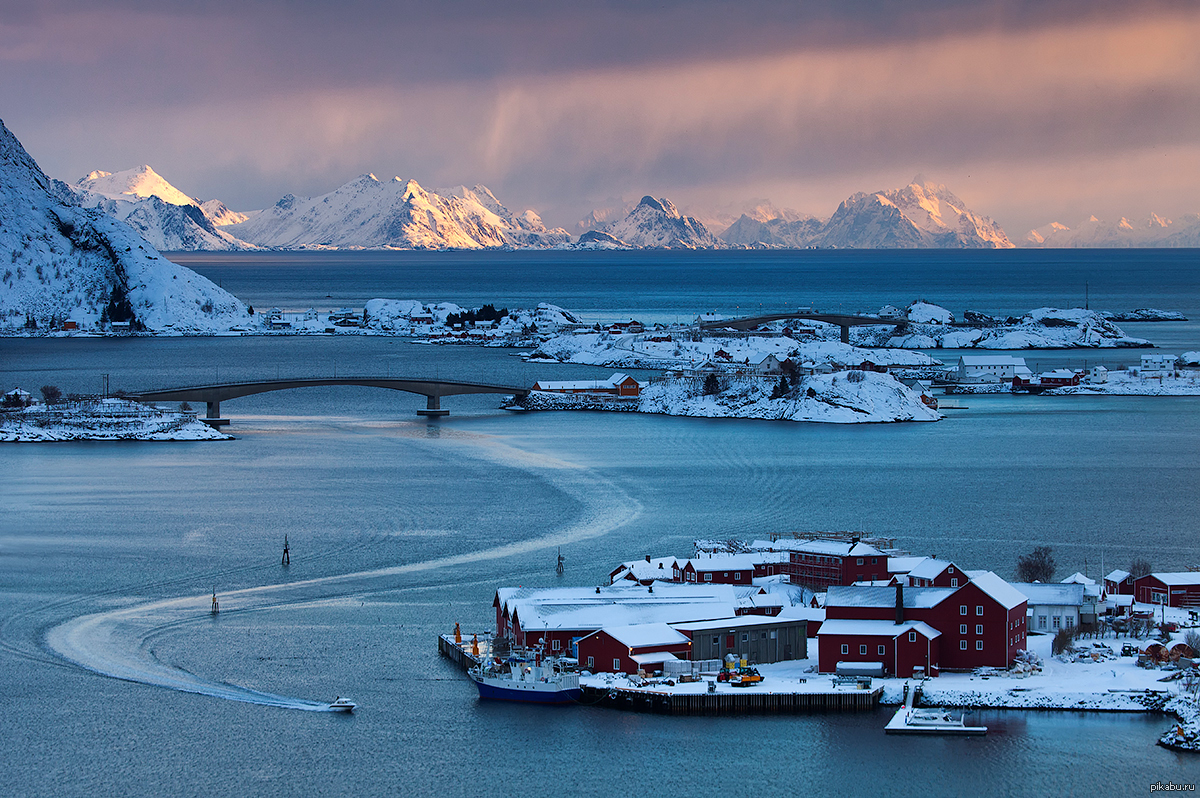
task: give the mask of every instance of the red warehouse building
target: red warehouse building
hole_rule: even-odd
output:
[[[881,645],[896,663],[912,654],[895,651],[879,640],[880,633],[861,634],[857,641],[839,626],[829,624],[835,620],[858,620],[885,621],[898,626],[911,621],[923,622],[938,633],[936,649],[930,645],[930,657],[936,652],[938,660],[929,662],[930,674],[942,670],[964,670],[987,666],[1007,667],[1014,661],[1017,651],[1025,648],[1027,598],[994,573],[974,571],[966,575],[972,580],[960,587],[832,587],[827,591],[826,620],[819,634],[820,663],[822,672],[833,672],[843,644],[852,652],[861,652],[863,646],[877,655]],[[832,660],[827,660],[824,639],[827,626],[836,639],[837,647],[831,651]],[[868,658],[860,661],[885,661],[877,658]],[[917,639],[902,641],[917,645]]]
[[[650,623],[601,629],[578,640],[578,657],[580,668],[592,671],[635,673],[639,670],[650,672],[662,669],[662,663],[667,660],[690,660],[691,639],[665,623]]]
[[[1200,608],[1200,572],[1160,572],[1150,574],[1134,579],[1132,592],[1136,602],[1150,604],[1164,604],[1171,607]]]
[[[882,620],[858,620],[840,619],[827,621],[822,625],[818,639],[819,657],[822,672],[833,672],[838,662],[882,662],[888,674],[909,677],[919,672],[937,677],[940,660],[939,632],[922,621],[906,621],[900,624]]]

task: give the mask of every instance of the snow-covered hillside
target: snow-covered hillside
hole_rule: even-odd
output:
[[[223,330],[250,322],[245,304],[196,273],[164,259],[155,248],[122,223],[95,210],[82,208],[70,187],[47,177],[6,127],[0,121],[0,268],[3,272],[0,294],[0,331],[22,333],[35,327],[42,332],[73,320],[81,329],[96,328],[106,321],[127,321],[150,330],[189,333]]]
[[[597,231],[609,235],[633,248],[699,249],[722,247],[721,242],[709,232],[703,224],[691,217],[681,215],[675,206],[668,200],[645,196],[625,218],[606,224]]]
[[[217,199],[204,203],[187,195],[172,185],[147,164],[133,169],[117,172],[93,171],[72,185],[82,206],[97,209],[124,222],[161,251],[231,251],[255,248],[220,230],[209,209],[227,224],[230,217],[245,219],[245,215],[235,214]]]
[[[1052,248],[1105,248],[1172,247],[1191,248],[1200,247],[1200,214],[1187,214],[1172,221],[1151,213],[1148,218],[1136,222],[1124,217],[1115,223],[1103,221],[1093,216],[1071,228],[1056,221],[1030,231],[1022,242],[1022,246]]]
[[[453,189],[446,196],[422,188],[416,181],[397,178],[384,182],[367,173],[328,194],[312,198],[288,196],[244,222],[222,228],[233,235],[257,245],[288,248],[307,247],[431,249],[460,248],[464,249],[561,243],[569,239],[564,230],[547,230],[534,212],[515,217],[484,187]]]
[[[761,221],[744,214],[727,228],[721,235],[722,240],[732,246],[776,248],[805,248],[811,246],[825,228],[825,222],[814,217],[809,217],[793,220],[778,218]]]

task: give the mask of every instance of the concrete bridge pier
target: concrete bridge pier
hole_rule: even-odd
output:
[[[440,396],[436,395],[427,395],[427,405],[426,409],[419,409],[416,411],[418,415],[432,417],[439,417],[449,415],[449,410],[440,409]]]
[[[230,424],[230,419],[224,419],[220,417],[220,401],[207,401],[207,417],[200,420],[212,427],[217,428]]]
[[[850,325],[841,325],[841,342],[844,343],[849,344],[850,340],[849,336],[850,330]]]

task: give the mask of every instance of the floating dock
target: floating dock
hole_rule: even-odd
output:
[[[915,709],[914,703],[917,690],[911,689],[905,684],[905,702],[885,727],[885,733],[892,734],[974,736],[985,735],[988,730],[986,726],[967,726],[962,716],[953,718],[944,710]]]

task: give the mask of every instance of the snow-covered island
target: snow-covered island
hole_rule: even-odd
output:
[[[25,407],[0,409],[0,442],[43,442],[89,440],[187,441],[229,440],[233,438],[196,419],[194,414],[183,411],[167,411],[119,398],[71,401],[50,405],[38,403]]]
[[[613,397],[584,393],[579,394],[535,391],[514,401],[511,407],[532,410],[605,410],[695,417],[765,419],[832,423],[878,423],[908,421],[937,421],[943,417],[936,411],[936,402],[887,373],[852,370],[795,377],[789,382],[786,377],[770,378],[755,375],[681,374],[659,379],[642,388],[637,397]]]

